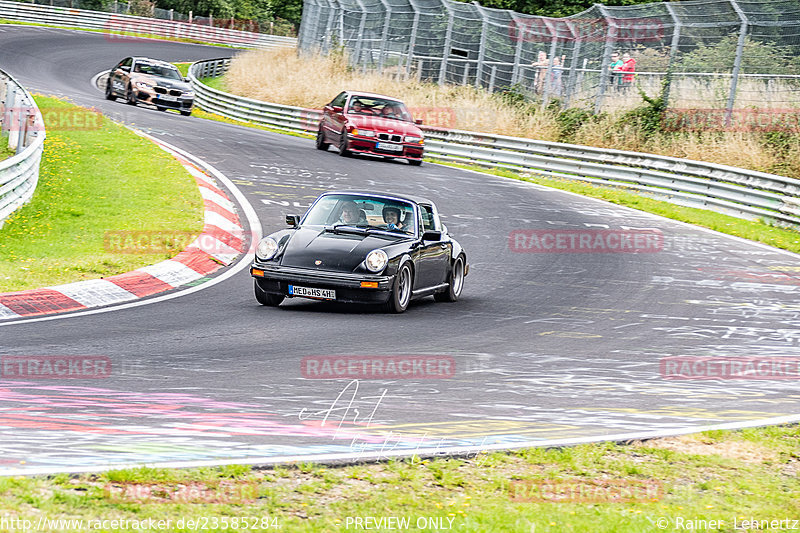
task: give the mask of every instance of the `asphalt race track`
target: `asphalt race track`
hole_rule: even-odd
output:
[[[275,310],[257,305],[247,269],[198,290],[151,304],[55,319],[0,322],[0,356],[96,356],[109,358],[113,369],[107,379],[2,379],[0,389],[0,474],[90,470],[146,463],[184,465],[223,462],[266,463],[300,458],[339,460],[407,454],[468,453],[480,449],[688,432],[707,427],[800,419],[800,394],[793,379],[668,379],[666,357],[783,357],[787,361],[800,356],[800,264],[798,256],[590,199],[519,182],[425,163],[419,169],[400,162],[340,157],[315,150],[313,141],[106,101],[90,79],[127,55],[146,55],[176,62],[231,55],[228,49],[141,39],[109,40],[102,34],[20,26],[0,26],[0,66],[34,92],[66,96],[200,157],[231,179],[253,207],[265,234],[282,227],[284,213],[300,213],[322,191],[338,188],[364,188],[425,195],[436,201],[449,229],[465,246],[471,267],[462,300],[453,304],[417,301],[401,316],[386,315],[371,309],[291,299]],[[644,253],[524,253],[510,235],[519,230],[606,232],[641,229],[661,231],[662,246]],[[384,361],[432,361],[446,372],[426,376],[352,380],[314,372],[318,356],[365,356]]]

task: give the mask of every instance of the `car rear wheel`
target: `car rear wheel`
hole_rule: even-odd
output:
[[[394,285],[387,306],[387,310],[391,313],[399,314],[404,312],[407,308],[411,298],[413,276],[410,265],[405,262],[400,268],[395,278]]]
[[[259,285],[258,280],[254,280],[254,292],[256,300],[263,306],[276,307],[280,305],[285,297],[281,295],[270,293],[265,292]]]
[[[415,166],[419,166],[422,164],[422,160],[415,160],[409,159],[408,161],[410,165]]]
[[[112,92],[110,79],[108,79],[106,84],[105,93],[105,98],[112,101],[116,100],[116,95]]]
[[[434,299],[438,302],[454,302],[458,300],[462,291],[463,287],[465,267],[464,256],[459,256],[453,264],[448,281],[448,288],[443,292],[434,294]]]
[[[192,112],[191,110],[181,110],[180,113],[183,116],[190,116]]]
[[[321,127],[317,133],[316,140],[316,147],[318,150],[327,151],[330,145],[325,140],[324,134]]]
[[[342,130],[339,145],[339,155],[343,157],[347,157],[351,154],[348,149],[348,145],[347,134],[345,130]]]
[[[162,112],[167,110],[167,108],[163,106],[156,106],[158,111],[162,111]]]
[[[131,86],[129,85],[126,91],[126,103],[130,105],[137,105],[137,100],[135,95]]]

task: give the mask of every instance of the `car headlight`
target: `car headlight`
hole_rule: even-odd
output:
[[[423,140],[423,138],[422,137],[414,136],[405,136],[405,142],[407,143],[422,144]]]
[[[142,89],[152,89],[153,86],[145,82],[136,82],[137,87],[141,88]]]
[[[259,242],[256,249],[256,255],[258,259],[265,260],[269,260],[273,258],[276,253],[278,249],[278,245],[274,238],[270,237],[263,237]]]
[[[378,272],[384,269],[388,262],[388,257],[386,253],[381,249],[377,249],[368,253],[366,257],[365,264],[368,270],[372,272]]]
[[[376,136],[376,132],[371,130],[358,130],[358,134],[365,137],[374,137]]]
[[[195,96],[194,91],[185,91],[184,93],[183,91],[182,97],[188,98],[192,98]]]

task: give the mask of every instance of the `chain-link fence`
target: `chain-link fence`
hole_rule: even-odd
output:
[[[800,112],[800,0],[692,0],[609,8],[598,4],[583,13],[559,19],[527,15],[448,0],[305,0],[298,47],[303,51],[321,50],[324,54],[344,46],[354,66],[404,78],[412,77],[444,84],[472,84],[492,91],[509,90],[523,93],[545,105],[556,100],[564,107],[579,106],[599,112],[640,106],[639,88],[652,97],[666,96],[675,125],[690,126],[692,122],[738,120],[743,124],[754,119],[792,124],[797,130]]]
[[[153,18],[163,20],[186,22],[198,25],[224,29],[230,29],[286,36],[295,36],[295,26],[291,23],[276,17],[263,17],[257,20],[244,20],[229,16],[215,15],[203,17],[195,16],[191,11],[187,14],[155,7],[155,2],[148,0],[132,0],[128,2],[116,0],[24,0],[23,3],[88,10],[118,14]]]

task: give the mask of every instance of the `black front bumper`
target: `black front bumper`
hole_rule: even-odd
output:
[[[350,303],[381,304],[388,301],[394,282],[394,276],[351,273],[344,273],[293,267],[286,267],[278,265],[253,263],[250,272],[263,291],[288,297],[302,297],[289,294],[289,285],[294,285],[322,289],[331,289],[336,291],[336,299],[331,301]],[[363,287],[361,283],[370,283],[377,284],[377,288],[369,287]]]

